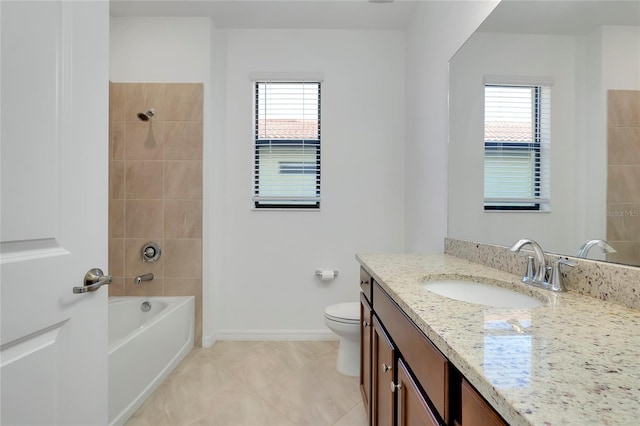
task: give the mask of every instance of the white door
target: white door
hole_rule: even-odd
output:
[[[5,425],[95,425],[107,423],[107,287],[83,294],[73,294],[73,286],[82,286],[85,273],[92,268],[102,268],[107,274],[108,159],[108,2],[32,1],[2,1],[0,5],[1,172],[0,337],[0,424]]]

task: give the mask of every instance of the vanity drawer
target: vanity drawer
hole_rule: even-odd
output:
[[[379,285],[374,282],[373,289],[373,310],[380,320],[393,340],[397,348],[416,378],[418,382],[445,423],[449,424],[450,420],[449,405],[449,367],[448,360],[415,325]]]
[[[365,269],[361,267],[360,270],[360,287],[366,298],[369,303],[373,302],[372,301],[372,281],[373,281],[371,276]]]

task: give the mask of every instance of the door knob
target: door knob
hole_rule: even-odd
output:
[[[382,363],[382,369],[383,373],[388,371],[392,369],[392,366],[390,365],[385,364],[387,363]]]
[[[92,268],[85,274],[83,287],[73,287],[73,293],[76,294],[84,293],[94,291],[98,289],[103,285],[107,285],[113,281],[112,275],[105,276],[102,270],[98,268]]]

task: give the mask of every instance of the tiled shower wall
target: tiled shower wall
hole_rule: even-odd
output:
[[[115,281],[109,288],[109,296],[174,296],[193,295],[196,299],[196,321],[195,325],[196,345],[201,345],[202,322],[202,170],[203,122],[203,85],[198,83],[110,83],[110,141],[109,270]],[[162,250],[161,258],[155,263],[142,262],[141,248],[148,241],[158,242]],[[138,119],[136,114],[154,108],[155,115],[148,123]],[[134,277],[151,272],[156,277],[137,286],[134,282]]]
[[[607,256],[607,260],[634,265],[640,265],[640,91],[634,90],[609,90],[608,95],[608,170],[607,193],[607,240],[618,252]]]

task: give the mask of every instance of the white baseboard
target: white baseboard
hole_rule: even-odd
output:
[[[338,340],[338,336],[328,330],[218,330],[214,335],[204,336],[202,342],[203,347],[210,347],[218,340],[257,341],[313,341]]]

